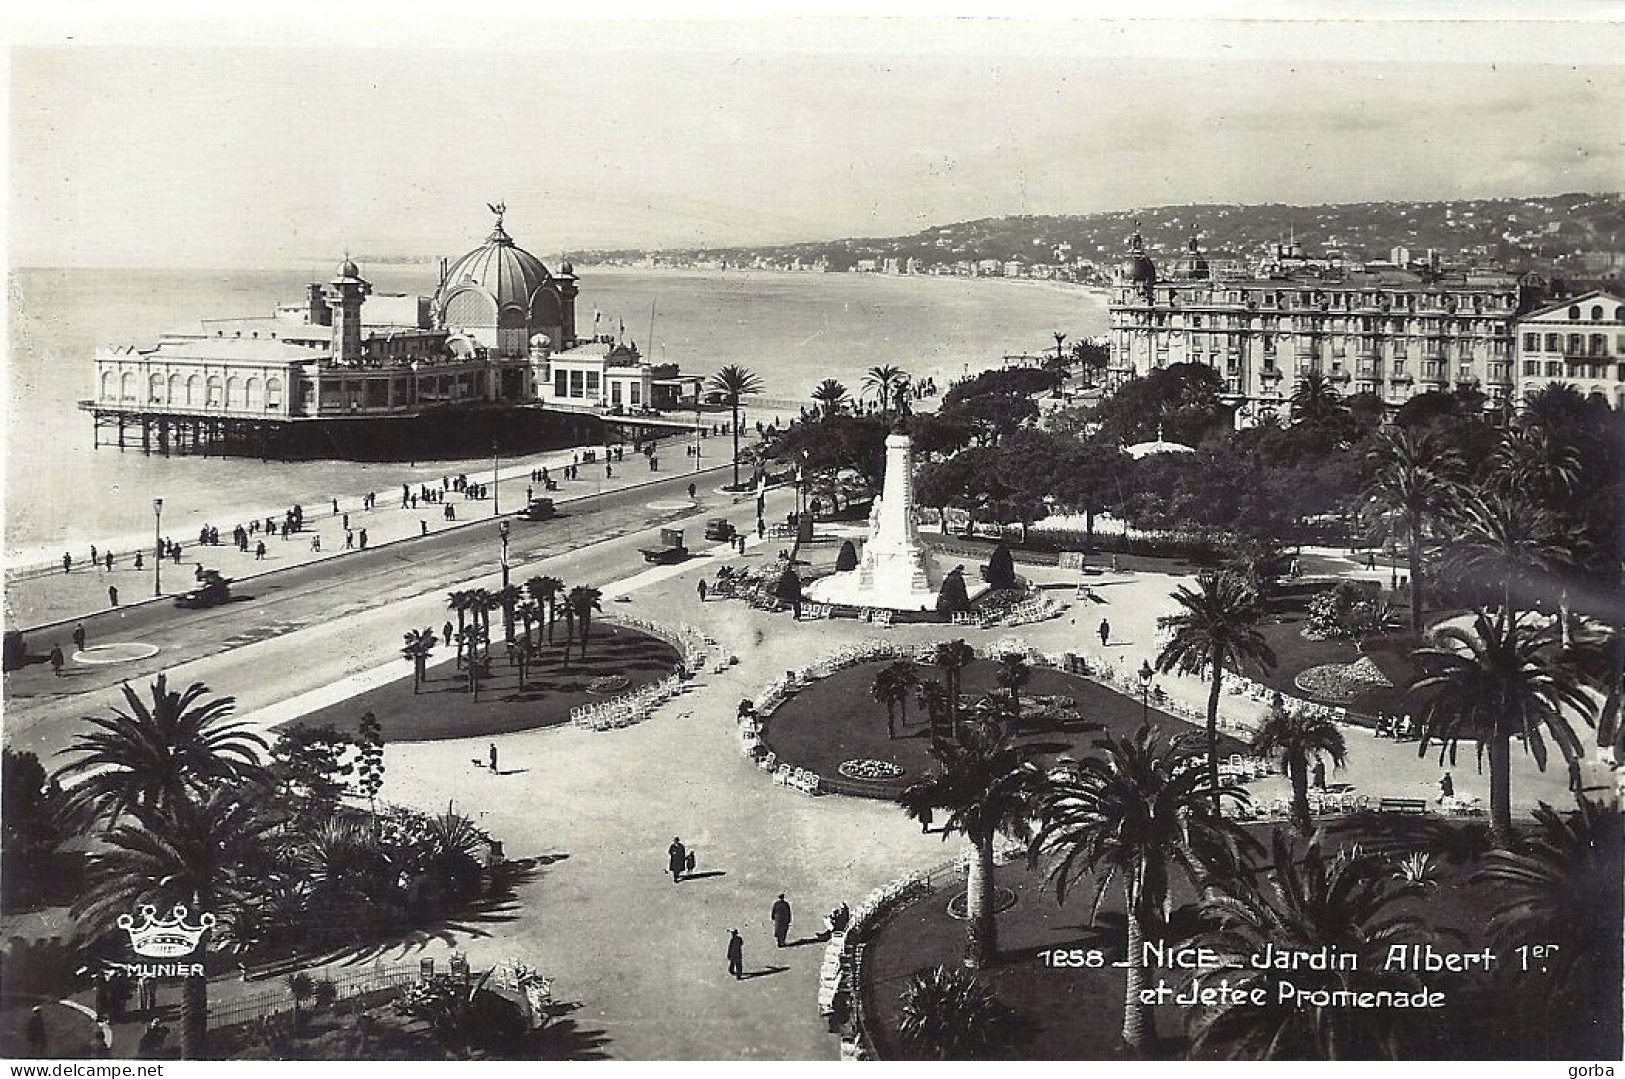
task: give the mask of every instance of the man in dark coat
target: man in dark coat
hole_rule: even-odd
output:
[[[679,838],[675,837],[668,849],[669,861],[669,867],[674,884],[679,882],[682,874],[686,867],[688,858],[686,849]]]
[[[743,943],[737,929],[731,929],[727,949],[728,967],[729,971],[737,980],[743,978]]]
[[[780,948],[784,948],[792,918],[792,911],[784,893],[780,893],[776,901],[771,908],[771,918],[776,945]]]
[[[75,625],[72,635],[72,639],[77,651],[84,651],[87,635],[82,623]]]

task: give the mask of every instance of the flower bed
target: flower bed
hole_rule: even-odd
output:
[[[900,778],[905,770],[899,765],[893,762],[870,759],[852,759],[844,762],[838,766],[839,773],[847,778],[865,780],[884,780]]]
[[[1295,685],[1317,699],[1347,704],[1374,687],[1392,684],[1367,656],[1352,664],[1329,664],[1309,668],[1299,673],[1294,680]]]
[[[619,675],[611,675],[592,679],[587,686],[587,692],[595,694],[607,694],[620,692],[624,690],[630,685],[630,681],[627,677]]]

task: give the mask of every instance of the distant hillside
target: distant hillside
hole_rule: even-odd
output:
[[[1310,253],[1335,250],[1351,261],[1385,259],[1393,247],[1404,246],[1416,260],[1435,248],[1446,261],[1589,272],[1608,265],[1607,253],[1625,253],[1625,195],[1573,193],[1535,198],[1425,202],[1381,202],[1312,206],[1207,204],[1157,207],[1086,215],[1001,217],[936,226],[909,236],[674,251],[611,251],[582,253],[580,261],[845,270],[860,268],[885,272],[887,259],[898,260],[892,271],[905,273],[912,258],[915,272],[967,272],[966,265],[986,260],[1013,265],[1019,275],[1089,280],[1121,258],[1126,238],[1137,221],[1153,257],[1173,258],[1195,233],[1210,258],[1252,260],[1269,244],[1294,238]]]

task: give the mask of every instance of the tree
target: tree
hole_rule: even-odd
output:
[[[893,399],[893,387],[906,385],[908,374],[895,365],[887,364],[870,367],[864,376],[863,389],[866,396],[872,396],[880,403],[883,415],[888,413]]]
[[[1431,744],[1440,745],[1440,762],[1455,761],[1457,744],[1464,739],[1476,742],[1480,766],[1487,755],[1489,765],[1491,830],[1496,846],[1509,847],[1513,840],[1510,800],[1510,740],[1516,735],[1543,771],[1547,762],[1547,738],[1552,740],[1571,769],[1571,783],[1585,749],[1570,720],[1573,715],[1594,726],[1593,704],[1567,665],[1559,660],[1555,633],[1520,623],[1503,609],[1492,620],[1483,610],[1476,613],[1471,627],[1447,626],[1436,632],[1437,644],[1412,653],[1423,672],[1407,687],[1406,695],[1423,730],[1418,755],[1425,755]]]
[[[948,717],[952,729],[957,733],[960,705],[963,670],[975,659],[975,649],[961,638],[937,644],[933,656],[933,662],[944,674],[948,696]]]
[[[1083,443],[1071,448],[1054,471],[1054,496],[1063,506],[1085,513],[1087,543],[1093,547],[1095,516],[1109,506],[1117,493],[1119,479],[1133,462],[1116,446],[1093,443]]]
[[[775,598],[785,603],[799,605],[802,599],[802,583],[799,576],[792,566],[786,565],[774,586],[773,593]]]
[[[253,803],[241,800],[237,790],[224,785],[192,798],[137,805],[102,837],[102,848],[89,859],[89,886],[71,910],[81,927],[95,934],[114,930],[117,917],[148,903],[166,912],[179,902],[195,915],[222,910],[246,896],[256,883],[245,879],[243,867],[254,862],[274,821],[259,814]],[[206,1053],[207,1007],[207,978],[190,975],[183,985],[182,1056],[197,1060]],[[207,948],[206,936],[199,945]]]
[[[1033,795],[1042,776],[1029,759],[1033,751],[1017,745],[997,723],[977,722],[962,724],[955,739],[936,742],[931,750],[937,769],[908,787],[897,800],[911,818],[920,822],[937,810],[948,811],[942,835],[962,834],[970,841],[974,853],[968,864],[966,967],[981,968],[993,960],[998,953],[996,915],[994,908],[995,872],[994,837],[1001,833],[1023,841],[1029,834]]]
[[[59,811],[63,796],[59,787],[48,781],[46,772],[35,753],[5,748],[0,769],[0,842],[0,885],[4,885],[7,909],[15,902],[28,903],[40,899],[46,891],[51,855],[65,838]]]
[[[602,593],[599,589],[586,586],[577,586],[570,590],[568,601],[569,606],[574,612],[580,627],[580,658],[585,659],[587,642],[594,612],[601,612],[601,601]]]
[[[492,595],[492,601],[496,608],[502,610],[504,617],[504,629],[505,639],[511,643],[513,621],[516,607],[523,600],[525,593],[517,586],[510,584],[500,589]]]
[[[921,681],[916,691],[916,701],[926,713],[929,729],[933,742],[938,738],[943,725],[948,724],[950,715],[949,694],[940,681]]]
[[[1543,958],[1540,970],[1524,976],[1530,983],[1513,1015],[1525,1018],[1526,1036],[1542,1040],[1553,1057],[1575,1053],[1598,1056],[1617,1054],[1621,973],[1621,919],[1625,874],[1620,859],[1625,846],[1618,809],[1580,796],[1575,810],[1562,814],[1542,802],[1534,812],[1535,828],[1515,849],[1490,851],[1473,881],[1491,886],[1501,898],[1488,923],[1492,942],[1506,954],[1534,941],[1554,945]]]
[[[1412,627],[1419,638],[1423,624],[1422,563],[1426,528],[1439,520],[1450,504],[1454,491],[1452,480],[1462,469],[1461,457],[1452,450],[1443,448],[1435,436],[1415,435],[1399,427],[1382,433],[1367,458],[1371,473],[1363,494],[1366,502],[1399,519],[1407,536]]]
[[[1127,925],[1126,982],[1122,1037],[1132,1051],[1143,1052],[1154,1040],[1152,1009],[1141,997],[1148,972],[1144,944],[1160,938],[1170,912],[1169,869],[1178,865],[1199,888],[1233,871],[1251,840],[1236,823],[1223,817],[1220,799],[1246,800],[1244,792],[1212,783],[1209,770],[1197,766],[1199,741],[1192,735],[1181,735],[1166,743],[1155,729],[1146,725],[1130,738],[1105,737],[1094,742],[1098,754],[1085,757],[1070,771],[1052,775],[1040,801],[1041,827],[1031,846],[1030,861],[1050,860],[1048,875],[1055,885],[1058,902],[1064,903],[1068,890],[1092,874],[1097,885],[1089,918],[1093,923],[1105,893],[1116,882],[1122,887]]]
[[[1020,1029],[1016,1014],[968,972],[940,966],[914,975],[900,996],[899,1038],[913,1051],[936,1060],[972,1060],[998,1057],[1015,1043]]]
[[[426,628],[422,630],[410,630],[404,636],[404,645],[401,650],[403,657],[413,664],[413,693],[417,694],[426,675],[427,659],[439,641],[432,629]]]
[[[315,995],[315,980],[307,973],[301,970],[290,973],[284,981],[294,1002],[294,1026],[296,1030],[304,1029],[305,1017],[303,1013],[303,1004]]]
[[[139,808],[169,811],[178,803],[196,801],[206,791],[218,785],[263,785],[268,778],[260,762],[269,747],[245,722],[227,719],[235,706],[235,697],[210,698],[208,686],[194,682],[181,692],[170,691],[166,675],[160,674],[149,686],[150,706],[127,682],[121,687],[127,709],[115,709],[111,718],[85,717],[92,730],[79,735],[63,752],[78,757],[55,772],[57,782],[83,777],[68,787],[63,807],[70,820],[83,821],[98,819],[110,825]]]
[[[895,723],[897,704],[907,696],[908,690],[899,681],[895,672],[888,665],[877,672],[870,688],[870,696],[885,707],[887,720],[888,740],[894,740],[896,736]]]
[[[1021,393],[991,393],[970,397],[953,403],[945,402],[939,413],[943,421],[970,428],[982,444],[992,446],[1039,418],[1039,407],[1028,394]]]
[[[844,540],[839,550],[835,565],[835,572],[847,572],[857,568],[858,560],[855,547],[851,540]]]
[[[898,701],[903,725],[906,729],[908,721],[907,715],[908,699],[910,694],[920,686],[920,680],[917,666],[912,660],[904,658],[893,661],[884,669],[891,672],[892,679],[902,689]]]
[[[385,771],[383,757],[384,741],[381,725],[374,714],[369,710],[363,714],[359,722],[357,743],[360,757],[358,768],[361,791],[367,799],[376,820],[376,798],[381,789]]]
[[[1530,586],[1532,576],[1548,574],[1571,561],[1568,545],[1553,516],[1520,493],[1478,493],[1462,488],[1444,515],[1451,537],[1443,552],[1443,563],[1456,574],[1482,585],[1500,585],[1503,608],[1515,617],[1518,610],[1531,604]]]
[[[1181,585],[1172,595],[1181,609],[1177,614],[1159,618],[1159,628],[1174,631],[1157,656],[1156,666],[1163,674],[1176,670],[1210,678],[1207,714],[1208,785],[1217,801],[1219,787],[1217,719],[1223,674],[1228,667],[1239,671],[1249,665],[1266,671],[1274,667],[1277,657],[1257,628],[1263,615],[1256,594],[1235,576],[1227,573],[1205,573],[1199,576],[1197,590]]]
[[[1258,956],[1270,948],[1281,954],[1303,955],[1336,953],[1355,957],[1355,969],[1285,971],[1243,963],[1239,970],[1227,972],[1232,986],[1242,991],[1207,1009],[1194,1021],[1194,1049],[1217,1050],[1230,1058],[1311,1060],[1394,1059],[1400,1055],[1403,1011],[1390,1008],[1309,1008],[1283,1001],[1280,989],[1285,981],[1303,990],[1354,993],[1415,990],[1415,974],[1385,969],[1389,947],[1432,941],[1427,924],[1405,908],[1420,889],[1374,855],[1345,851],[1326,857],[1315,840],[1300,855],[1279,829],[1272,836],[1273,864],[1265,871],[1216,876],[1201,904],[1202,921],[1208,926],[1197,941],[1225,955]],[[1262,990],[1263,1004],[1251,1002],[1247,994]]]
[[[969,611],[970,603],[963,575],[963,567],[957,566],[944,576],[935,604],[936,611],[940,614],[953,614]]]
[[[1020,692],[1031,680],[1032,672],[1024,656],[1018,652],[1006,652],[999,657],[995,680],[998,685],[1009,694],[1015,727],[1019,728],[1020,720]]]
[[[448,593],[448,606],[457,616],[457,641],[456,666],[461,669],[464,656],[465,631],[467,616],[472,607],[474,598],[471,590],[455,590]]]
[[[336,805],[344,795],[350,777],[356,770],[351,758],[358,746],[349,736],[330,724],[314,727],[301,723],[295,723],[278,729],[276,743],[271,747],[269,770],[278,801],[309,801],[328,806]]]
[[[549,576],[537,576],[526,581],[526,590],[534,600],[546,608],[546,631],[548,644],[554,641],[553,628],[557,611],[557,602],[560,596],[564,594],[564,583],[557,578]]]
[[[1345,763],[1347,747],[1341,731],[1332,720],[1301,708],[1287,709],[1277,706],[1272,709],[1253,737],[1251,749],[1255,756],[1271,759],[1285,766],[1293,791],[1292,818],[1295,827],[1305,835],[1314,829],[1308,798],[1308,776],[1310,759],[1324,754],[1332,760],[1334,767],[1341,768]]]
[[[532,645],[532,628],[538,620],[541,614],[541,605],[533,598],[527,598],[515,605],[515,613],[521,621],[523,633],[523,644],[528,650]]]
[[[721,396],[722,402],[730,408],[733,445],[733,477],[732,488],[740,488],[739,465],[740,408],[744,396],[762,393],[762,385],[760,379],[748,369],[735,365],[727,365],[714,374],[709,381],[708,388]]]
[[[1344,403],[1340,393],[1324,373],[1312,370],[1299,377],[1289,400],[1293,423],[1327,423],[1343,419],[1348,416],[1348,407]]]
[[[849,399],[849,393],[845,386],[835,379],[824,379],[814,389],[811,395],[814,402],[820,406],[826,418],[833,416],[842,409]]]
[[[983,576],[991,588],[998,590],[1014,589],[1017,585],[1012,555],[1007,544],[1002,539],[993,549]]]

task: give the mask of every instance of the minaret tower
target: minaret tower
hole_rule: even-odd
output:
[[[333,359],[335,363],[348,366],[358,365],[362,358],[361,307],[365,299],[372,292],[372,285],[359,277],[358,266],[347,257],[335,277],[323,290],[323,295],[332,313],[333,340]]]

